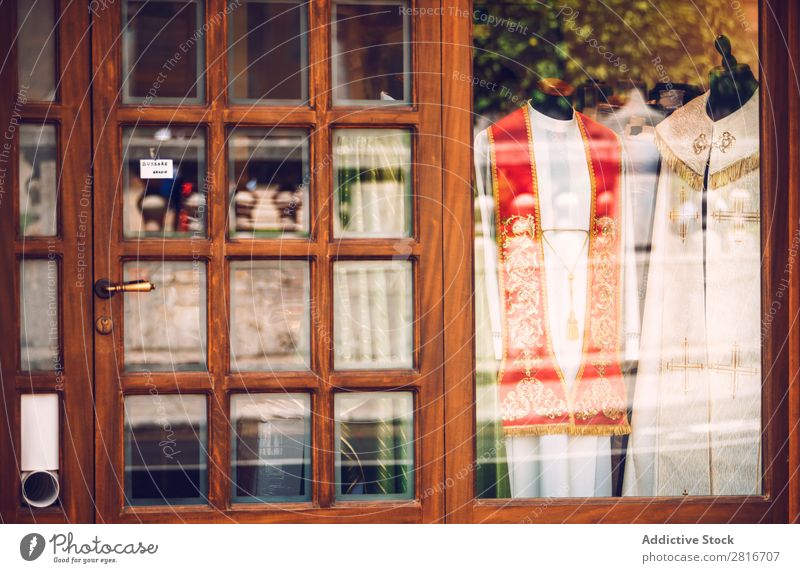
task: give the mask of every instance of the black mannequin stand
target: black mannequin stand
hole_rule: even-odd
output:
[[[715,47],[722,57],[721,65],[713,68],[709,73],[710,91],[707,107],[707,113],[712,120],[717,121],[731,114],[741,108],[750,98],[759,86],[748,64],[739,64],[732,54],[730,41],[726,36],[722,35],[715,40]]]
[[[543,78],[538,82],[537,87],[533,92],[531,99],[531,106],[537,111],[554,119],[561,120],[570,120],[573,116],[573,95],[575,91],[574,87],[561,79],[551,78]]]

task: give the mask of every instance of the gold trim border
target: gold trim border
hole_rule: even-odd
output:
[[[572,424],[550,424],[519,426],[507,426],[503,428],[504,436],[509,437],[540,436],[549,435],[590,436],[612,436],[629,435],[631,431],[630,423],[626,422],[625,424],[605,425],[590,425],[584,426]]]

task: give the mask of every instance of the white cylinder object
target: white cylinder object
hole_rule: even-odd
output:
[[[60,491],[60,485],[57,472],[41,470],[34,470],[36,471],[24,472],[21,476],[21,488],[23,500],[31,507],[42,508],[51,506],[57,501]]]
[[[33,507],[46,507],[53,504],[58,498],[60,488],[58,475],[59,465],[59,411],[60,403],[58,394],[22,394],[21,399],[21,424],[20,428],[21,454],[21,484],[23,500]]]

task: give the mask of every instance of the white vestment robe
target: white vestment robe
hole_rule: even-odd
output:
[[[657,126],[657,142],[662,156],[654,217],[652,247],[645,300],[638,371],[633,405],[632,432],[628,447],[624,480],[624,495],[644,496],[760,494],[760,346],[759,113],[757,92],[738,111],[714,123],[706,113],[708,93],[693,100]],[[703,189],[707,187],[706,213],[703,217]]]
[[[589,230],[591,214],[591,183],[584,144],[576,119],[556,120],[529,107],[541,213],[541,224],[547,238],[543,243],[550,330],[554,353],[569,389],[574,384],[581,364],[583,339],[569,340],[567,322],[572,304],[578,323],[578,332],[584,332],[584,318],[586,313],[588,256],[587,233],[575,230]],[[512,497],[571,497],[610,496],[612,492],[610,436],[572,436],[557,434],[536,436],[514,436],[505,438]],[[494,238],[494,204],[488,135],[485,130],[478,133],[474,144],[479,228],[475,234],[481,238],[476,245],[476,267],[485,270],[483,280],[476,276],[476,297],[486,297],[488,304],[488,324],[475,325],[479,333],[491,332],[495,361],[498,366],[502,357],[502,305],[498,281],[497,247]],[[623,173],[622,256],[625,265],[621,285],[625,285],[625,330],[631,343],[625,346],[625,358],[630,360],[635,354],[638,337],[638,311],[634,254],[631,230],[631,220]],[[569,296],[568,268],[574,266],[572,303]]]

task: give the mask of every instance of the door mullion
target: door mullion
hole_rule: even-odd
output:
[[[210,255],[207,263],[208,281],[208,366],[213,388],[209,400],[209,501],[212,507],[223,512],[228,507],[230,496],[230,463],[229,402],[224,383],[228,367],[229,341],[228,289],[227,262],[225,257],[227,201],[226,168],[226,131],[224,123],[226,44],[224,19],[216,17],[225,13],[226,0],[207,0],[206,20],[209,24],[206,46],[206,56],[207,100],[210,108],[209,117],[207,150],[209,159],[206,183],[208,198],[207,234],[210,241]]]

